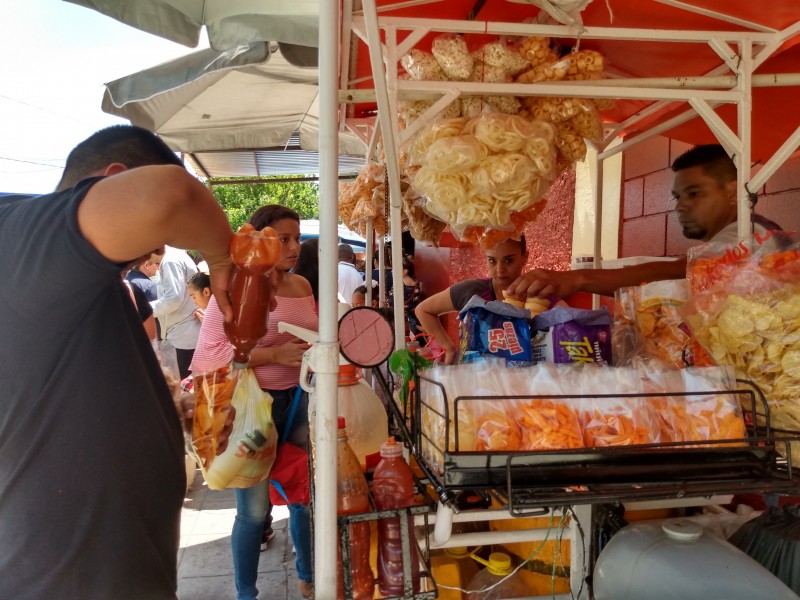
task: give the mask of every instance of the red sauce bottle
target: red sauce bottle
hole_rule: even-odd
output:
[[[233,366],[237,368],[247,367],[252,350],[267,331],[270,296],[270,283],[267,273],[279,262],[281,254],[281,244],[274,230],[268,226],[259,232],[249,223],[243,225],[233,237],[230,244],[231,256],[234,266],[230,289],[230,294],[233,311],[233,320],[224,323],[225,334],[234,348]]]

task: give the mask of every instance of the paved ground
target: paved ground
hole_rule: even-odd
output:
[[[178,599],[183,600],[233,600],[235,596],[230,541],[230,535],[235,513],[235,498],[232,490],[212,491],[206,487],[198,470],[185,500],[182,512],[181,539],[178,560]],[[288,533],[288,510],[284,507],[275,507],[273,514],[273,528],[276,534],[268,549],[260,555],[258,586],[261,600],[302,600],[298,587],[294,556]]]

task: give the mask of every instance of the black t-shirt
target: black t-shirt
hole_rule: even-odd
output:
[[[159,600],[175,598],[180,511],[185,487],[182,437],[174,405],[139,317],[120,278],[120,266],[104,258],[82,237],[77,220],[78,205],[96,179],[89,179],[70,190],[35,198],[0,202],[0,326],[0,514],[0,597],[18,600],[47,598]]]

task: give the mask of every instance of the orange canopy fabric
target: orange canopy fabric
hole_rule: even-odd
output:
[[[580,15],[585,27],[601,27],[734,32],[771,29],[782,30],[800,23],[800,3],[796,0],[773,0],[767,3],[758,3],[751,0],[688,0],[685,4],[719,13],[734,21],[708,16],[651,0],[593,0]],[[722,60],[707,43],[679,43],[656,41],[602,40],[580,39],[580,48],[599,50],[606,58],[606,69],[612,77],[639,78],[701,76],[722,64]],[[753,161],[766,161],[800,124],[800,90],[795,87],[754,87],[752,97],[752,127],[751,152]],[[504,0],[487,0],[483,3],[472,0],[446,0],[441,2],[391,10],[381,10],[381,16],[519,23],[525,21],[534,23],[540,11],[537,6]],[[799,73],[800,66],[800,31],[794,31],[780,49],[754,73]],[[713,142],[717,139],[702,119],[697,117],[662,134],[692,144]],[[615,108],[602,113],[605,121],[620,123],[653,102],[639,100],[617,100]],[[623,135],[639,132],[690,108],[686,102],[674,102]],[[366,45],[361,42],[355,71],[350,78],[368,78],[372,75]],[[715,110],[733,131],[737,131],[737,106],[726,104]],[[465,38],[470,49],[475,49],[495,36],[466,33]],[[437,33],[433,32],[415,46],[427,51]],[[575,46],[577,38],[551,40],[567,47]],[[357,113],[365,114],[375,110],[375,104],[357,106]],[[379,9],[385,9],[396,2],[378,0]],[[372,81],[362,81],[357,87],[372,87]],[[398,40],[404,39],[406,32],[398,30]]]

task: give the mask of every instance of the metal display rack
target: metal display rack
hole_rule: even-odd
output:
[[[762,393],[752,384],[741,382],[741,389],[727,392],[707,392],[518,396],[461,396],[453,400],[453,418],[444,388],[437,382],[419,376],[416,389],[428,384],[441,395],[436,407],[416,392],[413,402],[414,414],[419,415],[412,427],[412,451],[443,502],[450,503],[460,489],[503,489],[511,514],[524,515],[531,509],[565,505],[647,500],[748,492],[769,493],[791,493],[800,489],[800,481],[792,467],[790,445],[800,443],[800,434],[793,432],[778,433],[771,428],[767,403]],[[460,450],[458,446],[458,414],[469,401],[539,400],[569,400],[594,399],[704,397],[722,395],[740,396],[748,425],[745,438],[738,439],[663,443],[642,445],[516,452],[481,452]],[[442,447],[419,425],[423,420],[439,421],[445,433],[447,447]],[[432,452],[442,458],[438,468],[429,459]]]

